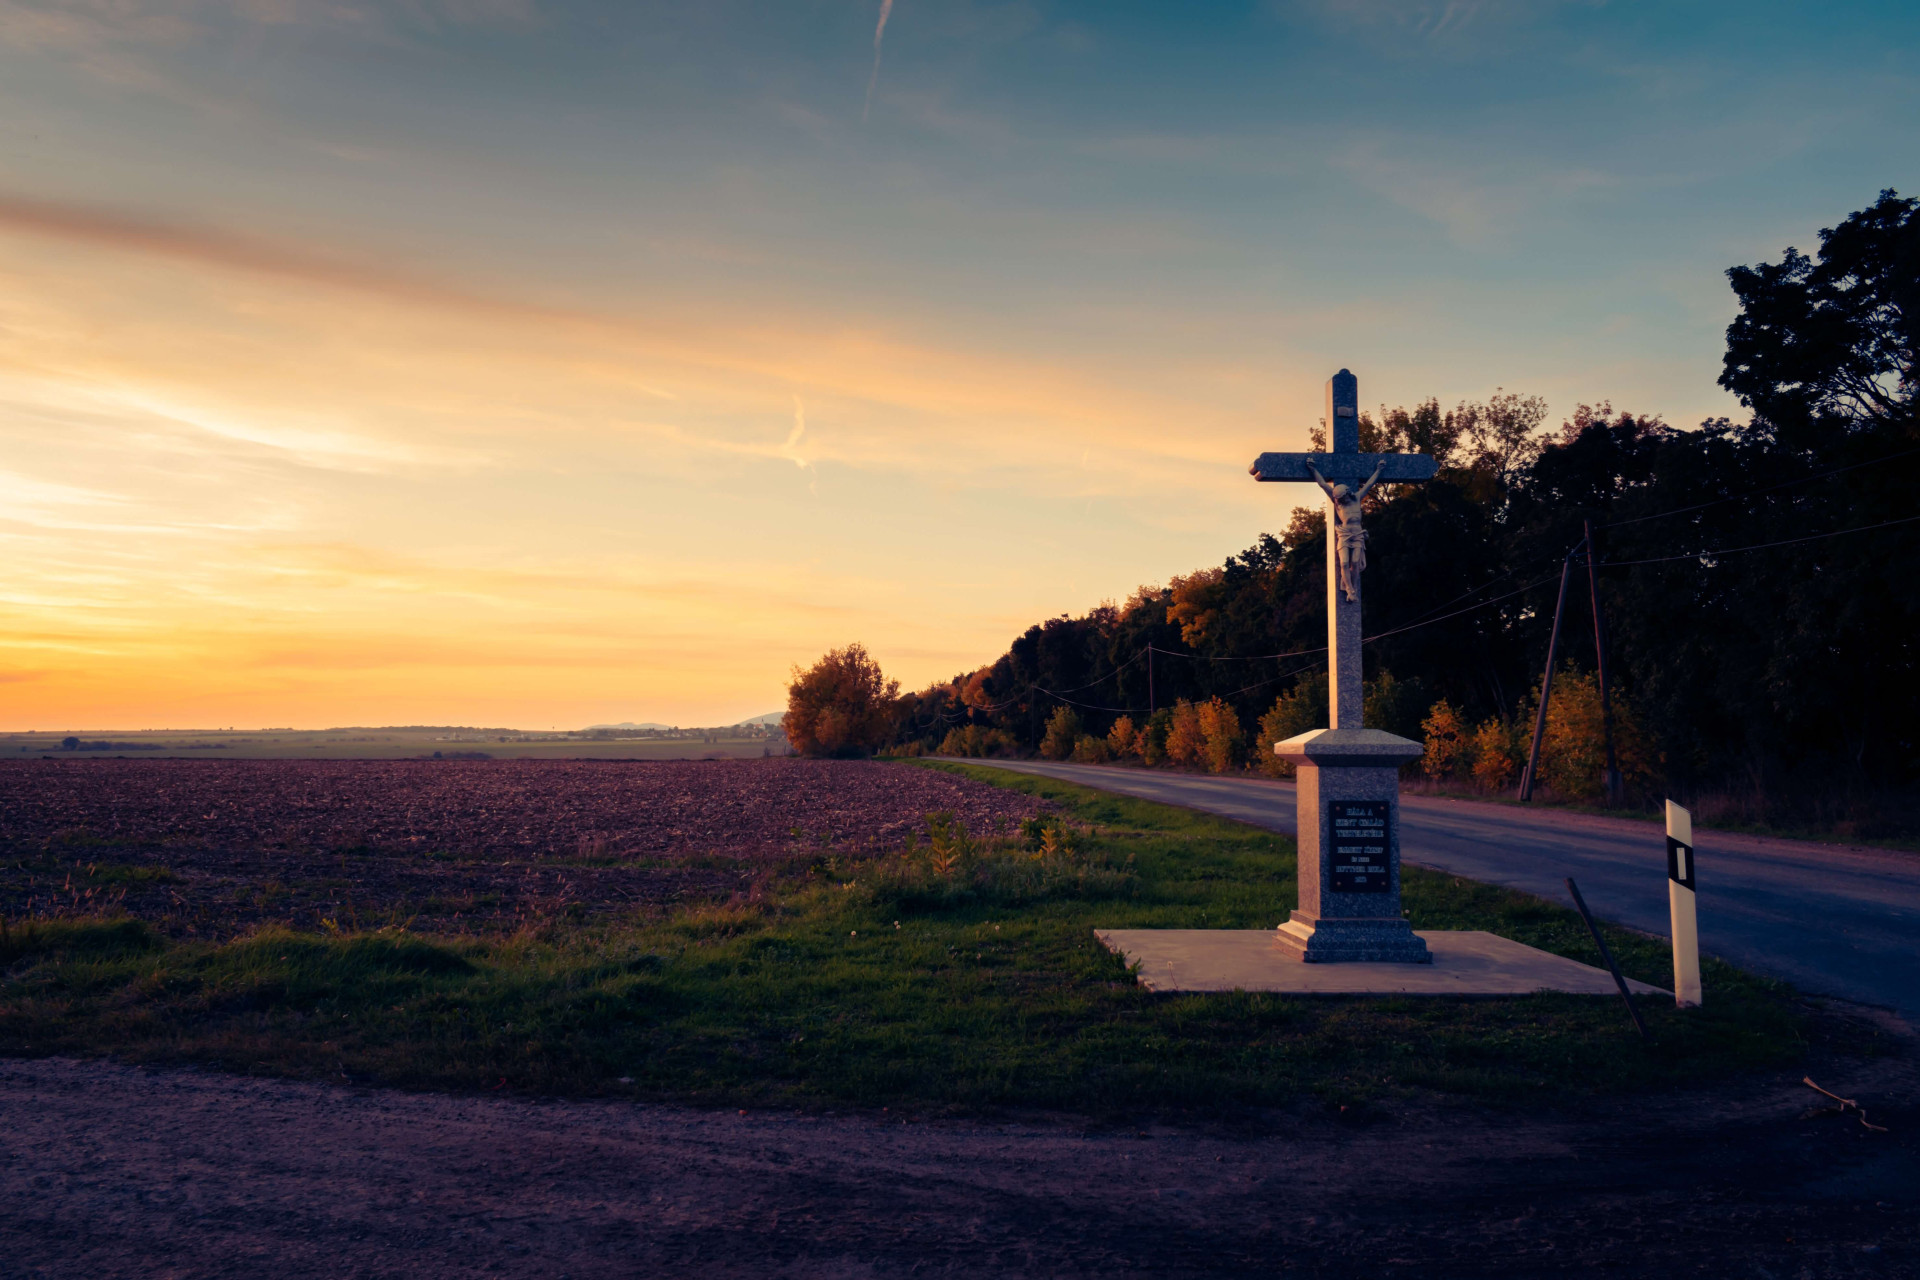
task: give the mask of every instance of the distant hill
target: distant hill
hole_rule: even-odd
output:
[[[618,729],[633,730],[672,730],[675,726],[652,722],[643,723],[625,722],[614,724],[599,724],[587,726],[588,730],[614,730]]]
[[[783,723],[785,712],[774,712],[757,716],[737,723],[741,726],[758,725],[776,726]]]

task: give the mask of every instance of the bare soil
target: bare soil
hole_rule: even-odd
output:
[[[487,932],[562,913],[573,918],[718,900],[750,890],[756,879],[814,861],[857,859],[893,849],[932,812],[946,811],[975,833],[1004,828],[1050,807],[1030,796],[938,772],[860,761],[777,759],[734,761],[218,761],[95,759],[0,761],[0,917],[126,911],[177,937],[224,938],[270,922],[311,930],[329,919],[345,929],[404,922],[419,930]]]
[[[1761,1280],[1920,1274],[1920,1119],[1912,1054],[1814,1064],[1816,1079],[1864,1105],[1875,1133],[1788,1074],[1750,1079],[1734,1089],[1530,1113],[1425,1103],[1350,1114],[1319,1106],[1194,1123],[1111,1127],[1054,1115],[966,1121],[893,1113],[846,1115],[715,1112],[668,1106],[425,1095],[63,1060],[0,1061],[0,1273],[9,1277],[424,1276],[1085,1276],[1750,1277]]]

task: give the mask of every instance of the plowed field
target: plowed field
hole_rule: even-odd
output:
[[[1029,797],[940,773],[873,762],[784,759],[686,762],[592,761],[201,761],[90,759],[0,762],[0,910],[13,917],[122,908],[176,935],[227,936],[268,920],[310,929],[327,920],[364,927],[410,920],[416,929],[492,930],[560,912],[572,917],[725,898],[769,874],[819,863],[838,865],[895,847],[931,812],[948,811],[976,833],[1015,823],[1045,807]]]

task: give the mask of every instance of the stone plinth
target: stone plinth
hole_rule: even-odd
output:
[[[1274,935],[1282,952],[1305,962],[1432,962],[1431,951],[1402,915],[1400,876],[1398,766],[1423,754],[1422,745],[1375,729],[1338,728],[1309,732],[1276,744],[1276,754],[1295,762],[1297,775],[1299,907]]]
[[[1609,972],[1484,931],[1430,931],[1415,935],[1428,949],[1432,963],[1418,966],[1392,962],[1357,962],[1334,965],[1305,965],[1276,946],[1276,934],[1269,930],[1095,929],[1098,940],[1137,969],[1139,984],[1153,992],[1268,992],[1300,995],[1465,996],[1507,996],[1549,992],[1611,997],[1618,994]],[[1629,980],[1630,990],[1639,995],[1667,995],[1649,984]]]

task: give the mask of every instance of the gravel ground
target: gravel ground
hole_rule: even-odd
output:
[[[1526,1114],[1426,1104],[1344,1116],[1320,1108],[1188,1126],[1115,1127],[1055,1116],[965,1122],[906,1114],[821,1115],[411,1094],[64,1060],[0,1061],[0,1274],[9,1277],[596,1277],[698,1274],[709,1277],[1300,1275],[1446,1277],[1893,1277],[1920,1274],[1920,1121],[1912,1056],[1814,1067],[1891,1132],[1869,1133],[1852,1115],[1828,1114],[1797,1074],[1748,1080],[1735,1092],[1617,1101],[1571,1114]]]

